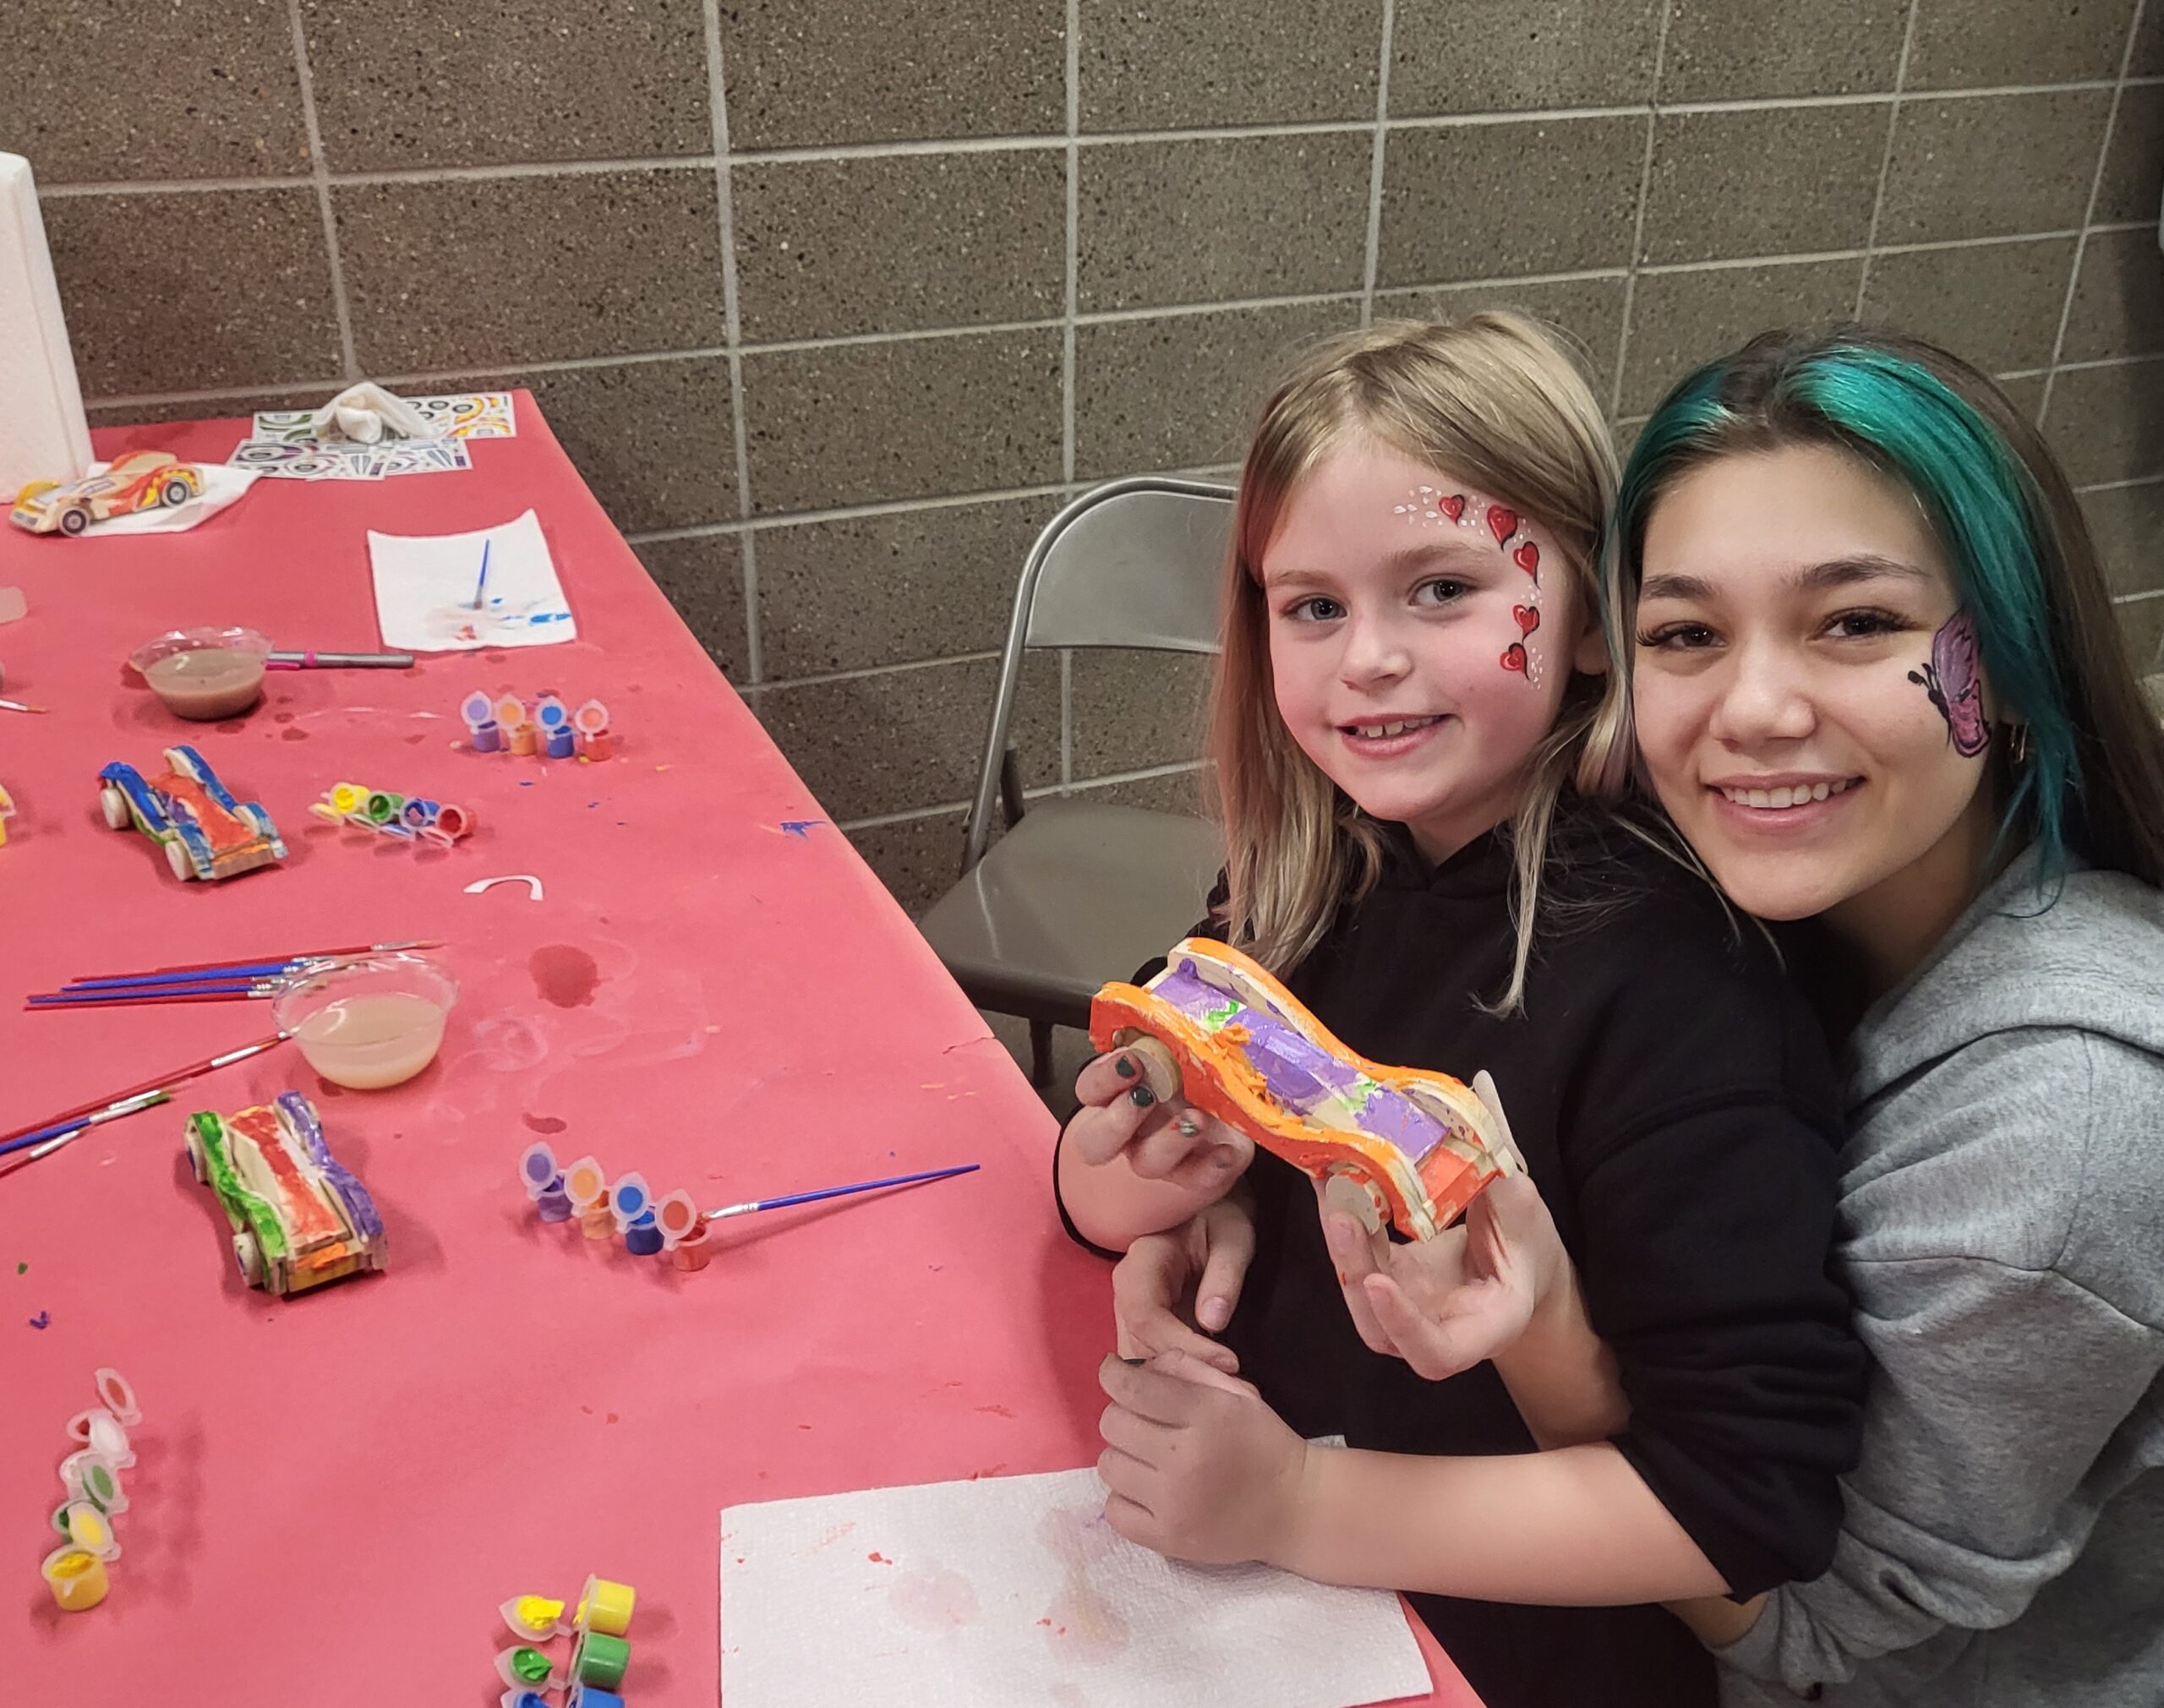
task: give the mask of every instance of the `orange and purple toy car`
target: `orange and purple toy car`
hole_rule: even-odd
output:
[[[199,494],[203,487],[200,470],[166,453],[145,450],[123,455],[103,471],[68,482],[33,481],[18,492],[11,512],[12,522],[33,532],[80,536],[95,523],[138,510],[178,505]]]
[[[1409,1239],[1429,1239],[1449,1225],[1493,1179],[1523,1168],[1498,1105],[1466,1084],[1437,1072],[1376,1065],[1344,1046],[1261,965],[1223,943],[1191,937],[1172,949],[1166,969],[1145,986],[1109,983],[1092,1001],[1090,1034],[1096,1050],[1125,1049],[1145,1063],[1158,1095],[1178,1094],[1324,1184],[1329,1198],[1374,1230],[1387,1222]]]

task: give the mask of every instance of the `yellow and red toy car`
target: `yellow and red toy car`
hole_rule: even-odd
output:
[[[202,491],[201,471],[166,453],[145,450],[123,455],[102,471],[66,483],[37,480],[24,487],[17,495],[9,517],[14,523],[33,532],[80,536],[94,523],[137,510],[179,505]]]

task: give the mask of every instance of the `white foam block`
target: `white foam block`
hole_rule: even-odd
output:
[[[0,500],[10,501],[21,487],[35,479],[71,480],[86,472],[91,460],[89,430],[30,165],[21,156],[0,153]]]

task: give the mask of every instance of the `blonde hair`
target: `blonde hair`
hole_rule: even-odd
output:
[[[1363,436],[1465,481],[1546,527],[1564,555],[1584,614],[1598,611],[1594,554],[1617,481],[1615,454],[1602,412],[1572,359],[1536,321],[1500,310],[1453,323],[1387,322],[1314,347],[1265,404],[1243,467],[1224,580],[1223,646],[1213,685],[1209,745],[1216,766],[1227,849],[1227,937],[1276,973],[1287,973],[1316,947],[1340,904],[1366,893],[1380,871],[1382,832],[1298,746],[1276,710],[1260,559],[1293,491],[1327,453]],[[1572,681],[1554,728],[1527,760],[1527,789],[1514,819],[1516,954],[1500,1012],[1521,1006],[1550,824],[1600,699],[1593,684]]]

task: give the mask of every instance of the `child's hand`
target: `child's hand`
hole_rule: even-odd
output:
[[[1346,1301],[1363,1342],[1374,1352],[1402,1358],[1423,1377],[1440,1380],[1494,1356],[1517,1340],[1559,1278],[1569,1274],[1569,1262],[1547,1208],[1530,1179],[1521,1174],[1495,1180],[1473,1203],[1462,1223],[1425,1241],[1394,1243],[1382,1231],[1369,1236],[1353,1218],[1330,1207],[1317,1185],[1319,1209]]]
[[[1237,1374],[1238,1359],[1232,1351],[1207,1338],[1229,1323],[1255,1246],[1253,1217],[1238,1193],[1216,1201],[1179,1228],[1137,1238],[1112,1274],[1118,1354],[1123,1358],[1146,1358],[1172,1351],[1184,1351],[1228,1374]],[[1194,1295],[1193,1318],[1205,1333],[1198,1333],[1178,1312],[1191,1288]]]
[[[1139,1368],[1108,1358],[1101,1368],[1101,1385],[1112,1400],[1100,1422],[1107,1448],[1097,1465],[1108,1489],[1106,1518],[1121,1536],[1173,1558],[1208,1563],[1274,1561],[1289,1551],[1304,1514],[1309,1449],[1248,1384],[1181,1352],[1172,1351]]]
[[[1235,1129],[1188,1105],[1173,1088],[1153,1088],[1139,1050],[1120,1050],[1092,1060],[1079,1074],[1074,1090],[1081,1107],[1066,1129],[1064,1147],[1079,1163],[1099,1167],[1123,1154],[1134,1175],[1215,1198],[1229,1189],[1253,1159],[1253,1143]]]

